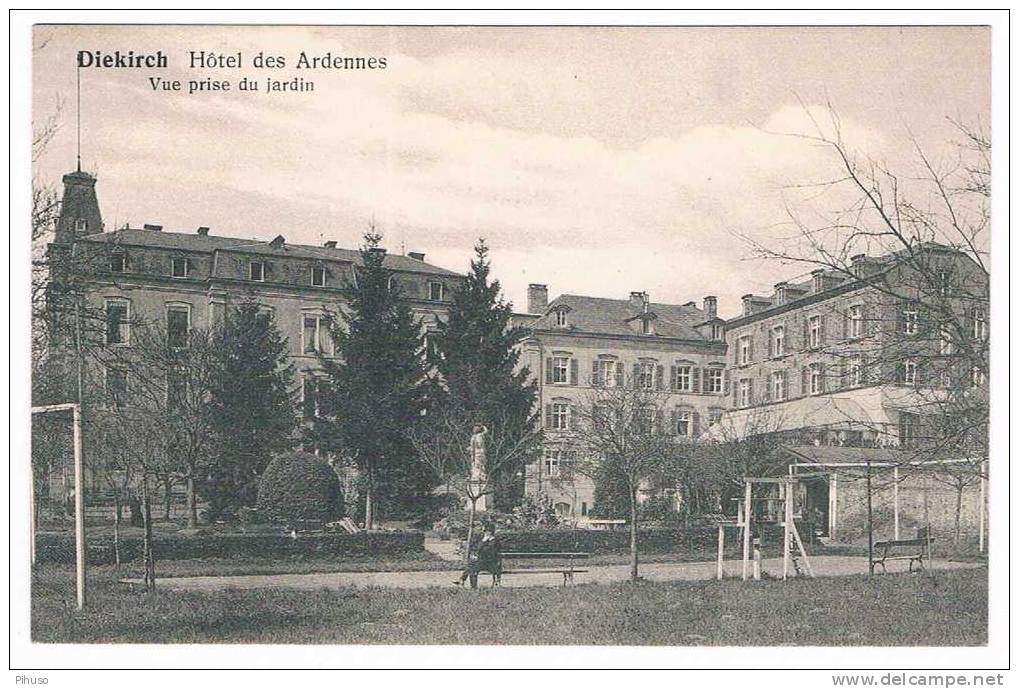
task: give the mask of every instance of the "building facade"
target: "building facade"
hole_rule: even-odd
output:
[[[583,521],[594,506],[594,487],[591,479],[568,471],[573,452],[569,438],[578,423],[577,407],[587,404],[594,388],[636,385],[662,393],[669,432],[693,440],[725,409],[723,390],[725,359],[724,323],[717,315],[717,298],[705,297],[701,308],[693,302],[677,305],[651,302],[646,292],[631,292],[629,299],[619,300],[564,294],[549,302],[547,285],[533,284],[528,289],[528,314],[517,314],[514,322],[530,331],[522,346],[521,364],[528,367],[538,384],[538,400],[546,437],[541,458],[526,469],[525,494],[548,496],[560,516]]]
[[[333,240],[318,246],[291,244],[281,234],[270,241],[216,236],[206,226],[189,233],[170,232],[155,224],[105,231],[96,195],[96,179],[80,171],[65,175],[61,212],[49,251],[54,285],[66,279],[84,280],[84,304],[89,313],[104,315],[97,335],[109,347],[132,347],[132,329],[155,323],[165,328],[168,339],[184,341],[192,328],[208,329],[222,323],[230,308],[247,300],[255,300],[271,317],[287,343],[289,359],[295,365],[300,386],[294,393],[306,416],[317,413],[315,392],[322,358],[334,355],[328,328],[344,310],[362,258],[359,251],[337,247]],[[448,312],[449,303],[463,276],[425,261],[425,254],[413,252],[407,255],[386,255],[384,264],[392,273],[391,281],[407,301],[426,332],[434,330]],[[98,376],[106,384],[127,395],[132,383],[129,373],[116,368]]]

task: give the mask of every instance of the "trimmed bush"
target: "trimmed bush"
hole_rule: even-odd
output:
[[[327,522],[343,516],[343,496],[338,477],[332,468],[320,458],[305,452],[292,452],[275,457],[268,465],[260,478],[257,502],[258,513],[267,520],[288,525],[304,521],[316,521]]]

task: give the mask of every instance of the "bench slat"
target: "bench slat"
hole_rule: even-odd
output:
[[[570,552],[552,553],[548,552],[540,553],[514,552],[504,552],[500,554],[503,559],[551,559],[555,558],[574,559],[585,559],[589,557],[591,553],[581,552]]]
[[[581,569],[518,569],[516,570],[503,570],[500,574],[566,574],[587,573],[589,570]]]

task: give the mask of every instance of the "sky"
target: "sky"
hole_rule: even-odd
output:
[[[391,252],[424,251],[429,262],[465,272],[477,237],[485,237],[506,296],[524,311],[528,282],[545,283],[550,291],[625,299],[630,291],[648,291],[653,301],[681,303],[717,294],[722,317],[738,314],[742,293],[769,293],[773,283],[802,274],[807,268],[754,259],[746,237],[765,243],[790,237],[789,212],[806,203],[816,218],[839,207],[839,200],[796,191],[839,173],[831,153],[795,134],[809,134],[830,124],[829,107],[837,113],[842,134],[852,149],[910,177],[916,166],[914,140],[936,160],[951,158],[958,135],[948,118],[987,125],[990,120],[990,29],[978,27],[609,28],[37,26],[34,33],[32,116],[37,124],[56,114],[60,127],[35,166],[36,180],[54,185],[75,166],[77,51],[165,53],[167,69],[81,69],[81,166],[98,176],[97,190],[106,228],[157,223],[174,232],[209,226],[212,234],[312,244],[330,240],[355,248],[372,222]],[[315,55],[386,57],[385,70],[296,70],[300,52]],[[190,69],[190,51],[243,56],[241,69]],[[207,78],[232,81],[232,92],[186,93],[188,80]],[[266,93],[268,79],[314,81],[312,92]],[[284,69],[255,69],[249,64],[259,52],[286,58]],[[184,93],[152,90],[149,77],[183,81]],[[258,93],[235,90],[242,76],[260,82]]]

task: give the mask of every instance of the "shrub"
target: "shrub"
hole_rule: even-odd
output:
[[[343,516],[343,497],[339,480],[334,471],[326,462],[311,454],[302,452],[292,452],[277,456],[268,465],[260,478],[257,505],[258,514],[271,521],[289,524],[299,521],[317,520],[326,522]]]

